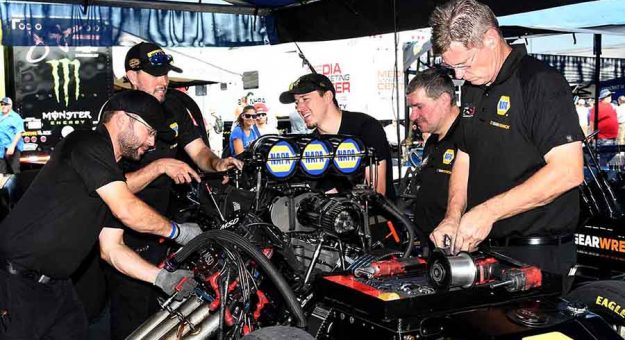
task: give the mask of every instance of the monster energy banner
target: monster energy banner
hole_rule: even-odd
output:
[[[98,119],[99,109],[113,91],[113,77],[111,61],[111,49],[106,47],[72,47],[35,46],[31,47],[13,47],[13,54],[15,89],[15,106],[25,120],[25,151],[50,151],[60,139],[76,129],[92,129],[93,121]]]

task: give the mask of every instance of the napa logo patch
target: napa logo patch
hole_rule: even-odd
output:
[[[364,151],[362,147],[354,139],[348,138],[339,144],[337,147],[334,158],[334,165],[336,169],[340,172],[344,174],[350,174],[356,171],[359,167],[362,159],[364,155]]]
[[[499,116],[503,116],[507,113],[510,108],[511,104],[510,103],[510,97],[508,96],[501,96],[497,105],[497,113]]]
[[[447,165],[451,164],[455,156],[455,151],[452,149],[447,149],[443,155],[443,161],[442,159],[443,164]]]
[[[178,137],[179,133],[179,128],[177,122],[174,122],[169,125],[169,126],[175,133],[175,137]]]
[[[301,163],[301,168],[307,175],[316,176],[323,174],[330,165],[331,157],[330,148],[325,143],[320,140],[313,140],[302,150]]]
[[[276,178],[281,179],[286,178],[293,174],[295,169],[297,156],[295,149],[286,141],[279,141],[270,148],[266,164],[266,168],[269,172],[272,175]]]

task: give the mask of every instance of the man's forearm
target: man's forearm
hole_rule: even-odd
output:
[[[458,151],[449,181],[448,198],[448,202],[445,217],[447,219],[451,219],[457,222],[459,222],[462,215],[465,211],[467,203],[467,187],[469,172],[469,155],[463,152]]]
[[[127,276],[153,284],[160,269],[146,261],[135,252],[123,244],[118,244],[107,249],[103,249],[100,256],[108,263],[116,269]]]
[[[14,137],[10,146],[11,147],[15,149],[18,143],[21,139],[22,137],[22,133],[20,132],[18,132]]]
[[[164,173],[159,167],[158,160],[150,163],[144,167],[136,171],[124,174],[126,178],[126,183],[129,189],[132,193],[136,193],[142,190],[150,183]]]

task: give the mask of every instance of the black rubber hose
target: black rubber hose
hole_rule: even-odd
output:
[[[413,223],[396,208],[394,204],[390,202],[387,198],[380,194],[376,193],[371,198],[382,208],[389,213],[403,224],[408,232],[408,245],[402,257],[407,259],[411,255],[413,247],[415,235],[419,238],[421,245],[422,253],[423,257],[428,257],[430,252],[428,240],[423,232],[416,227]]]
[[[297,327],[306,328],[306,320],[303,310],[291,288],[280,273],[276,270],[266,257],[253,245],[249,241],[235,233],[225,230],[209,230],[199,235],[177,252],[173,259],[175,264],[182,263],[186,258],[200,249],[210,241],[226,242],[237,246],[239,251],[242,251],[252,258],[263,270],[282,295],[286,303],[297,320]]]

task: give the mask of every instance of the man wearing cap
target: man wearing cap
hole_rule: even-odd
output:
[[[314,72],[301,77],[291,84],[290,89],[280,94],[280,101],[284,104],[295,103],[295,109],[302,117],[307,127],[314,130],[314,134],[322,135],[329,134],[343,134],[356,136],[364,143],[367,148],[374,147],[377,161],[377,183],[374,184],[376,191],[389,197],[394,197],[394,191],[392,187],[391,156],[388,142],[382,126],[376,119],[363,113],[341,110],[336,99],[336,92],[332,82],[325,76]],[[334,186],[325,189],[336,189],[340,191],[352,189],[352,183],[347,183],[344,178],[337,178],[330,181]]]
[[[4,158],[0,162],[0,173],[7,173],[9,168],[14,175],[20,172],[20,156],[23,149],[24,143],[22,139],[22,134],[24,131],[24,122],[21,116],[12,109],[13,105],[11,98],[5,97],[0,100],[0,104],[2,113],[0,117],[0,155]]]
[[[544,271],[567,276],[576,262],[574,235],[578,223],[579,203],[578,187],[583,180],[582,133],[575,110],[569,85],[560,73],[538,60],[526,54],[524,46],[509,46],[502,36],[495,15],[489,7],[475,0],[452,0],[436,8],[430,19],[434,52],[442,57],[443,66],[455,72],[456,78],[465,80],[462,90],[458,145],[449,185],[449,199],[445,217],[429,237],[439,247],[446,247],[445,236],[452,238],[451,250],[454,254],[460,251],[473,251],[479,246],[486,246],[526,263],[538,266]]]
[[[257,131],[259,136],[270,134],[280,134],[277,128],[273,124],[269,123],[269,110],[266,104],[262,102],[258,102],[253,105],[256,112],[256,123],[254,127]]]
[[[191,181],[193,170],[183,162],[175,159],[183,154],[205,172],[225,171],[234,167],[241,168],[243,163],[231,157],[222,159],[215,155],[204,142],[191,117],[191,110],[186,102],[192,99],[180,91],[168,91],[168,71],[181,72],[181,69],[173,65],[173,57],[156,44],[142,42],[130,48],[126,55],[125,62],[126,76],[133,88],[150,94],[162,104],[167,133],[159,133],[156,139],[154,148],[138,161],[124,161],[122,167],[137,196],[161,214],[166,214],[168,209],[170,193],[173,183],[187,183]],[[112,333],[113,339],[123,339],[145,320],[160,308],[157,301],[160,291],[145,283],[120,274],[115,271],[108,271]],[[157,264],[165,258],[170,244],[160,242],[160,238],[126,229],[123,233],[123,243],[136,251],[144,259],[150,263]]]
[[[126,179],[118,164],[121,158],[138,159],[154,146],[155,133],[165,129],[161,106],[154,98],[140,91],[125,91],[112,97],[107,103],[100,123],[95,131],[74,131],[57,145],[49,160],[12,211],[0,225],[2,232],[0,239],[0,339],[86,339],[86,317],[69,278],[99,238],[102,257],[113,266],[126,274],[159,287],[171,295],[182,279],[193,284],[192,273],[184,270],[169,272],[148,264],[124,245],[114,241],[118,231],[113,228],[101,228],[112,215],[134,230],[172,239],[181,244],[185,244],[202,231],[197,225],[185,224],[179,225],[165,218],[133,195],[126,183]]]
[[[598,128],[599,132],[597,136],[600,144],[607,145],[615,144],[618,136],[619,125],[616,111],[611,102],[612,98],[612,92],[607,89],[601,89],[599,96],[599,102],[598,107],[599,111],[598,120]],[[593,106],[590,112],[590,120],[589,124],[591,133],[595,130],[595,107]]]

